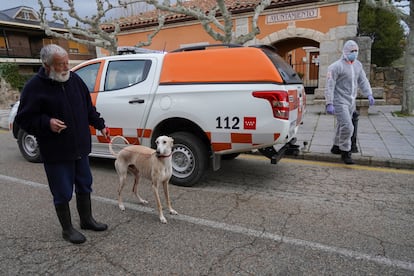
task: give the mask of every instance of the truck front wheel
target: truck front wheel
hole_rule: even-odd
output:
[[[202,141],[191,133],[183,132],[178,132],[170,134],[174,141],[174,146],[172,154],[172,165],[173,171],[171,179],[172,184],[180,186],[190,187],[199,181],[206,170],[208,165],[208,153],[206,148]]]
[[[17,141],[19,149],[24,158],[28,161],[36,163],[42,162],[42,161],[37,141],[35,136],[29,134],[25,131],[21,129],[18,132],[18,136]]]

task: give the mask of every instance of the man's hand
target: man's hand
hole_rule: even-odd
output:
[[[335,111],[334,106],[332,104],[328,104],[327,106],[326,104],[326,113],[332,115],[336,112]]]
[[[67,127],[64,122],[60,120],[55,118],[51,118],[50,121],[50,128],[52,132],[55,132],[60,134],[61,131],[67,128]]]
[[[101,130],[100,131],[106,140],[110,141],[110,133],[109,128],[106,127]]]

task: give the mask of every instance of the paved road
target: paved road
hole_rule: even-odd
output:
[[[151,201],[147,206],[139,205],[131,194],[125,190],[126,211],[122,212],[117,208],[116,195],[117,177],[111,161],[93,159],[91,164],[94,177],[94,195],[93,202],[96,218],[110,224],[109,230],[103,233],[84,232],[88,239],[87,243],[77,246],[61,240],[59,226],[51,204],[51,198],[41,164],[28,163],[20,156],[15,142],[7,132],[0,131],[0,213],[0,267],[5,275],[49,274],[70,275],[305,275],[414,275],[414,234],[412,230],[414,219],[414,200],[413,171],[399,170],[285,159],[275,166],[261,157],[248,155],[223,164],[223,169],[215,173],[209,172],[200,184],[192,188],[171,186],[170,190],[174,207],[180,214],[176,216],[167,215],[168,225],[161,224],[154,210],[154,201],[149,182],[143,182],[141,188],[143,197]],[[75,225],[77,225],[76,207],[72,203]]]

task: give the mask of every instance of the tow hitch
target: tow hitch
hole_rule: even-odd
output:
[[[287,143],[278,151],[276,151],[274,147],[269,147],[261,149],[259,149],[259,152],[271,160],[271,164],[277,164],[278,161],[285,155],[292,155],[297,156],[299,153],[299,146],[295,145],[296,141],[296,138],[294,138]]]

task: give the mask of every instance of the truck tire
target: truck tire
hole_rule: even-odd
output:
[[[37,141],[35,136],[29,134],[25,131],[21,129],[18,132],[18,136],[17,141],[19,149],[24,158],[29,162],[38,163],[42,162],[42,161]]]
[[[208,153],[206,148],[202,141],[193,134],[185,132],[178,132],[170,134],[174,141],[174,146],[172,154],[172,163],[173,173],[170,182],[175,185],[180,186],[190,187],[199,181],[207,169],[208,163]]]

